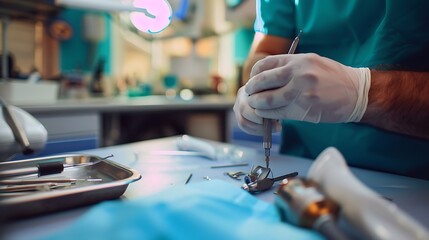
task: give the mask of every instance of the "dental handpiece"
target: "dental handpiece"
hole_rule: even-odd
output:
[[[269,168],[270,154],[271,149],[272,145],[272,119],[263,118],[263,131],[264,129],[263,136],[263,144],[264,152],[265,156],[266,168]],[[294,54],[299,42],[301,34],[302,34],[302,29],[294,39],[288,52],[288,54]]]
[[[277,192],[276,205],[280,211],[284,220],[295,225],[314,229],[330,240],[345,240],[349,239],[337,225],[336,222],[339,212],[339,205],[320,192],[316,183],[310,180],[302,178],[295,178],[280,186]]]

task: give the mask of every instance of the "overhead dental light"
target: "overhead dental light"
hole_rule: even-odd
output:
[[[130,12],[130,19],[133,25],[140,31],[153,34],[158,33],[165,29],[171,22],[172,18],[172,10],[168,0],[137,0],[125,2],[114,0],[56,0],[56,4],[60,6],[107,12]]]
[[[147,12],[130,12],[130,19],[133,25],[138,29],[143,32],[150,33],[156,33],[160,32],[166,28],[171,22],[172,16],[172,10],[170,4],[165,0],[136,0],[132,3],[135,7],[140,8],[147,9]]]

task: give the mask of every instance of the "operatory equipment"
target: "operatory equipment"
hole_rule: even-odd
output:
[[[43,149],[47,141],[47,131],[41,123],[22,109],[8,105],[5,101],[0,99],[1,108],[0,113],[0,162],[5,161],[12,157],[17,153],[30,154],[38,150]]]
[[[80,154],[65,154],[60,155],[4,162],[0,162],[0,167],[1,171],[13,171],[30,168],[37,169],[37,165],[47,163],[66,164],[70,166],[60,173],[51,174],[46,176],[39,176],[36,174],[28,174],[0,179],[0,208],[4,208],[0,220],[16,219],[65,209],[94,203],[105,200],[118,198],[124,193],[129,184],[140,179],[141,177],[140,173],[133,169],[122,166],[115,162],[94,155]]]
[[[264,118],[263,121],[263,128],[264,132],[263,137],[263,145],[265,156],[266,168],[269,168],[270,155],[270,151],[272,146],[272,119],[268,119]],[[299,42],[302,31],[300,31],[297,37],[294,39],[288,52],[288,54],[294,54]]]
[[[288,180],[297,176],[299,172],[294,172],[290,173],[280,176],[272,178],[268,177],[271,172],[270,168],[265,168],[261,166],[257,166],[253,168],[252,168],[251,172],[247,175],[246,175],[244,179],[245,183],[242,186],[243,189],[250,192],[251,193],[256,193],[265,191],[271,189],[275,183],[280,181],[285,182],[289,181]]]
[[[38,163],[36,166],[32,167],[21,168],[6,170],[1,170],[0,173],[0,179],[9,177],[20,176],[25,175],[36,174],[38,177],[47,175],[56,174],[63,172],[65,168],[77,167],[81,167],[85,166],[94,165],[103,160],[101,159],[100,159],[95,162],[88,162],[72,164],[68,164],[64,162],[60,161],[56,161],[43,163]],[[63,158],[67,161],[67,157]]]
[[[31,149],[29,140],[23,128],[20,124],[14,113],[12,108],[5,101],[0,98],[0,104],[2,105],[2,109],[3,117],[5,121],[9,126],[12,131],[13,134],[16,141],[21,145],[23,154],[31,154],[35,151]]]
[[[340,207],[340,215],[345,217],[346,221],[363,234],[365,238],[372,239],[388,240],[395,239],[429,239],[429,234],[426,229],[400,209],[393,203],[380,196],[368,188],[355,177],[350,171],[343,157],[337,149],[331,147],[322,152],[311,166],[305,180],[296,179],[292,180],[285,185],[279,188],[279,196],[276,201],[279,207],[284,213],[285,219],[289,222],[308,227],[317,227],[319,217],[323,220],[329,219],[329,225],[333,225],[330,219],[336,218],[336,208]],[[332,231],[333,236],[332,239],[338,239],[339,233]]]
[[[171,23],[172,15],[172,10],[169,2],[165,0],[151,1],[135,1],[131,4],[125,1],[99,1],[91,0],[93,1],[77,0],[57,0],[56,4],[60,6],[64,6],[72,8],[88,9],[93,11],[116,12],[131,12],[130,17],[130,21],[141,31],[152,34],[161,32]]]
[[[41,123],[24,110],[7,104],[3,100],[0,115],[0,205],[1,211],[0,222],[12,219],[36,215],[77,206],[89,204],[108,199],[118,198],[124,193],[129,183],[139,180],[141,176],[137,171],[119,165],[106,159],[113,156],[103,158],[96,156],[83,154],[66,154],[35,158],[31,158],[31,152],[43,149],[47,141],[47,131]],[[13,156],[22,152],[27,159],[18,160]]]
[[[278,197],[276,202],[284,214],[284,218],[289,222],[299,226],[303,226],[309,228],[313,228],[329,239],[336,240],[347,240],[348,238],[337,226],[336,221],[339,210],[339,206],[333,201],[320,192],[317,187],[317,184],[310,180],[301,178],[298,178],[280,186],[278,192]]]

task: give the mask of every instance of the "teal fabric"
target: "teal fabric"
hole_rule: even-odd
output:
[[[247,58],[248,56],[249,50],[251,47],[252,42],[254,34],[254,33],[253,29],[249,28],[245,28],[243,27],[236,30],[235,29],[234,36],[234,63],[240,66],[242,66]]]
[[[397,69],[425,71],[429,70],[429,30],[429,15],[426,11],[429,7],[429,1],[421,0],[410,0],[406,1],[388,0],[327,0],[323,1],[313,0],[257,0],[257,17],[255,23],[255,31],[277,36],[291,38],[295,37],[301,29],[303,33],[296,53],[315,52],[321,55],[338,61],[346,65],[356,67],[366,67],[382,69]]]
[[[400,1],[396,0],[326,0],[322,1],[312,0],[257,0],[257,17],[255,23],[255,31],[282,37],[293,38],[299,30],[304,30],[297,51],[299,53],[314,52],[353,67],[369,67],[373,69],[398,70],[429,71],[429,15],[427,11],[429,7],[429,1],[421,0]],[[283,121],[283,140],[281,145],[280,152],[314,159],[322,150],[329,146],[335,146],[344,154],[350,165],[414,177],[429,179],[429,174],[426,173],[429,168],[429,141],[427,141],[385,131],[368,126],[356,124],[315,124],[290,121]]]
[[[125,239],[129,240],[136,239],[208,239],[221,240],[232,239],[292,239],[296,240],[305,239],[323,239],[323,237],[314,231],[293,226],[280,221],[280,216],[274,204],[269,203],[259,200],[237,186],[223,181],[213,180],[168,189],[156,195],[136,200],[104,202],[93,208],[70,227],[45,238],[45,240],[89,239],[94,240]]]
[[[280,148],[280,152],[304,157],[314,159],[322,151],[329,146],[334,146],[343,154],[349,165],[373,170],[386,172],[425,179],[429,179],[428,173],[429,165],[429,149],[428,142],[419,139],[397,134],[377,128],[360,124],[316,124],[304,122],[292,121],[287,121],[284,125],[282,132],[284,137]]]

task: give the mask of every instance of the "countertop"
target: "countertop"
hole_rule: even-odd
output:
[[[116,97],[91,97],[78,99],[59,99],[55,101],[19,104],[15,105],[31,113],[65,112],[81,111],[116,112],[126,111],[159,110],[166,110],[170,109],[181,110],[186,110],[199,109],[203,108],[209,110],[220,110],[231,109],[235,101],[235,97],[231,96],[215,95],[206,95],[196,96],[190,100],[184,100],[178,97],[172,99],[161,95],[151,95],[153,96],[131,97],[122,96]]]
[[[224,174],[228,171],[240,171],[249,172],[253,164],[265,166],[262,149],[257,149],[206,140],[222,152],[240,153],[233,161],[223,158],[213,161],[201,156],[170,152],[177,150],[176,143],[178,136],[128,144],[97,149],[82,152],[103,157],[113,154],[112,160],[130,168],[135,169],[141,173],[143,179],[130,184],[122,199],[133,199],[151,195],[169,188],[184,185],[191,173],[190,183],[220,179],[239,186],[243,185],[243,180],[235,180]],[[429,197],[429,181],[355,168],[351,168],[353,174],[366,185],[381,195],[393,201],[398,207],[421,223],[424,227],[429,228],[429,213],[428,209]],[[59,230],[68,226],[88,210],[88,206],[74,209],[12,222],[6,225],[5,239],[22,239],[35,238],[46,235],[55,230]],[[271,167],[274,176],[278,176],[295,171],[301,176],[305,176],[313,160],[282,155],[274,154],[271,161]],[[275,197],[274,188],[255,196],[264,201],[273,202]],[[236,167],[220,168],[212,167],[232,163],[247,163],[249,165]]]

